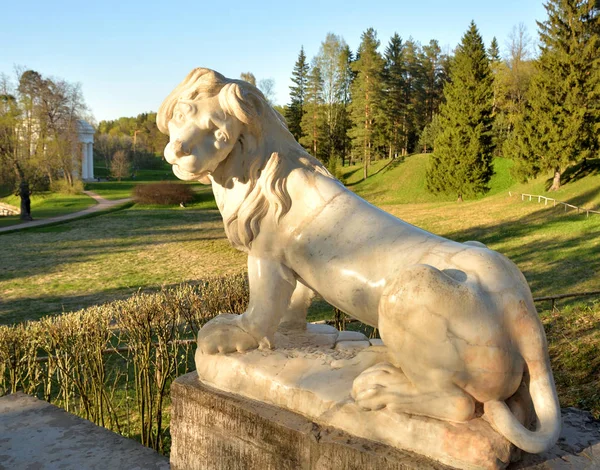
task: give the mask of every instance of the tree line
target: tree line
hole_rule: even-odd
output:
[[[328,34],[315,57],[309,62],[302,47],[292,72],[289,104],[283,109],[291,132],[305,148],[335,171],[337,165],[362,160],[366,179],[370,161],[374,158],[403,156],[409,153],[434,151],[427,173],[427,186],[430,191],[456,194],[458,199],[487,191],[492,173],[492,157],[501,156],[513,159],[515,175],[523,181],[549,171],[554,173],[553,190],[560,187],[561,176],[568,166],[598,156],[600,128],[600,17],[596,0],[550,0],[544,4],[548,17],[539,23],[539,56],[535,56],[532,40],[523,25],[516,26],[508,39],[506,55],[502,58],[496,37],[487,49],[473,21],[453,53],[443,53],[436,39],[423,46],[411,38],[404,40],[397,34],[392,35],[382,53],[376,31],[372,27],[363,32],[358,50],[353,53],[340,35]]]
[[[160,169],[163,165],[161,160],[156,156],[162,156],[164,148],[168,142],[168,137],[160,132],[156,124],[156,112],[140,113],[137,117],[122,117],[115,120],[103,120],[98,123],[94,147],[96,157],[115,178],[121,178],[139,169]]]
[[[335,171],[338,162],[343,165],[363,159],[365,175],[372,158],[384,156],[392,157],[405,155],[417,149],[422,131],[437,112],[442,101],[444,84],[447,80],[450,57],[441,50],[438,41],[434,40],[423,46],[411,38],[405,41],[397,34],[390,39],[382,54],[379,50],[380,42],[374,29],[369,27],[363,34],[357,51],[353,52],[343,38],[332,33],[328,34],[315,57],[309,62],[302,47],[291,77],[290,102],[284,112],[291,132],[301,144]]]

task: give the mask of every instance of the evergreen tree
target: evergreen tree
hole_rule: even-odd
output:
[[[405,114],[406,103],[405,88],[405,72],[404,45],[400,36],[396,32],[390,40],[384,54],[385,63],[383,73],[383,81],[384,93],[383,104],[387,135],[389,144],[389,157],[395,157],[398,153],[405,139],[405,130],[402,125],[403,118]]]
[[[443,88],[445,81],[444,70],[443,66],[444,58],[437,40],[431,40],[430,43],[422,48],[422,71],[424,87],[423,93],[425,100],[425,117],[426,123],[430,123],[434,115],[438,112],[443,96]]]
[[[285,115],[289,129],[293,136],[299,141],[302,136],[301,120],[304,114],[304,106],[308,76],[310,68],[305,55],[303,47],[302,46],[292,74],[292,81],[294,85],[290,87],[290,104],[286,109]]]
[[[351,117],[353,124],[350,134],[353,140],[353,146],[361,151],[363,158],[363,179],[366,179],[375,141],[376,119],[380,113],[382,81],[381,77],[384,63],[383,59],[377,50],[380,44],[376,32],[373,28],[369,28],[362,34],[356,60],[351,66],[356,75],[352,87]]]
[[[522,174],[532,176],[541,171],[554,171],[554,179],[550,191],[560,188],[562,172],[571,164],[596,155],[599,147],[598,135],[600,131],[600,14],[595,0],[550,0],[544,5],[548,15],[547,20],[538,24],[540,31],[540,44],[541,52],[537,65],[537,72],[533,77],[531,87],[531,97],[527,114],[523,119],[519,167]]]
[[[341,53],[340,60],[342,64],[340,80],[341,84],[340,94],[341,110],[340,124],[338,127],[338,133],[337,138],[338,146],[343,166],[351,150],[351,140],[348,134],[352,124],[350,117],[349,108],[351,101],[351,88],[354,78],[354,74],[352,70],[353,56],[350,47],[346,44]]]
[[[499,46],[496,38],[495,35],[492,39],[490,46],[488,50],[488,57],[491,63],[497,63],[501,61]]]
[[[323,82],[321,70],[314,59],[312,66],[308,75],[306,89],[304,108],[305,113],[301,122],[302,135],[300,142],[303,146],[317,158],[326,163],[327,156],[324,152],[324,142],[325,138],[324,133],[323,98]]]
[[[466,197],[489,190],[488,183],[493,173],[491,129],[492,125],[492,76],[483,41],[473,21],[458,47],[450,69],[450,80],[444,88],[445,103],[441,106],[440,123],[442,130],[435,142],[435,152],[431,157],[427,172],[427,187],[430,191],[456,194],[459,201]]]
[[[422,62],[420,45],[411,38],[406,41],[404,55],[405,59],[404,74],[404,95],[405,108],[403,120],[403,134],[405,138],[402,151],[402,155],[406,155],[416,146],[421,130],[425,125],[426,121],[425,116],[426,112],[424,106],[425,100],[424,77]]]

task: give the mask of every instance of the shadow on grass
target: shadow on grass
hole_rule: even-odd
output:
[[[562,205],[539,210],[513,221],[507,221],[491,226],[477,226],[466,230],[446,232],[441,235],[460,242],[471,240],[479,241],[489,246],[501,247],[499,251],[520,266],[535,296],[577,292],[583,284],[589,286],[590,281],[594,281],[600,290],[598,275],[600,271],[600,251],[596,240],[600,239],[600,224],[594,220],[589,222],[589,229],[584,231],[569,231],[569,224],[586,223],[585,215],[578,214],[572,210],[565,214]],[[535,270],[528,270],[527,266],[535,265]],[[529,240],[522,243],[515,243],[516,240]]]
[[[587,159],[569,167],[565,170],[561,176],[561,185],[562,185],[574,182],[587,176],[592,176],[600,174],[600,158],[595,159]],[[551,177],[545,181],[545,188],[547,192],[553,184],[553,177]]]
[[[189,242],[222,240],[224,236],[219,211],[195,210],[172,210],[166,209],[148,210],[134,208],[117,212],[101,217],[75,220],[56,225],[28,229],[24,231],[3,234],[1,239],[0,256],[4,261],[0,275],[0,282],[21,278],[27,283],[26,277],[68,270],[70,265],[87,261],[98,256],[126,252],[132,249],[143,250],[145,246],[157,244],[172,244],[184,241]]]
[[[366,180],[362,179],[352,183],[346,184],[344,185],[349,188],[355,186],[360,183],[362,183],[367,180],[380,173],[386,172],[391,170],[395,168],[401,164],[405,162],[406,158],[411,155],[405,156],[397,157],[389,162],[374,173],[368,175]],[[350,177],[358,172],[364,171],[362,166],[353,172],[345,176],[345,179],[349,179]]]

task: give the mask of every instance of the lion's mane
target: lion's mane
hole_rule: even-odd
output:
[[[217,201],[221,212],[230,214],[224,222],[227,237],[236,248],[249,249],[259,233],[262,220],[273,206],[277,224],[290,209],[293,204],[287,188],[287,177],[293,169],[300,168],[332,178],[334,178],[320,162],[309,154],[296,142],[289,132],[284,118],[269,105],[262,92],[248,82],[230,79],[210,69],[196,68],[171,92],[161,105],[157,114],[157,124],[160,131],[168,135],[168,123],[173,116],[174,108],[179,101],[200,101],[204,98],[218,96],[220,107],[224,113],[234,117],[247,127],[240,140],[243,150],[237,161],[230,161],[230,156],[223,162],[227,168],[226,175],[227,179],[222,185],[227,188],[236,179],[243,183],[248,183],[245,197],[236,207],[230,208],[226,197]],[[259,150],[259,143],[263,138],[263,124],[267,122],[274,124],[285,137],[295,144],[282,154],[265,149]]]

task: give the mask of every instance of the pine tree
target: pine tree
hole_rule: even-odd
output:
[[[342,110],[338,129],[337,142],[343,166],[351,150],[351,140],[348,134],[352,124],[350,117],[349,108],[351,101],[351,88],[354,78],[354,74],[352,70],[353,54],[347,43],[341,53],[340,60],[342,64],[340,97]]]
[[[304,106],[305,113],[301,122],[302,135],[300,142],[305,148],[321,161],[325,162],[327,156],[324,152],[324,142],[325,138],[324,133],[323,98],[323,83],[321,71],[317,64],[314,60],[307,78],[306,90]]]
[[[492,63],[496,63],[501,61],[499,46],[496,38],[495,35],[492,39],[490,46],[488,50],[488,57],[490,62]]]
[[[450,80],[444,88],[445,103],[441,106],[440,123],[442,130],[435,142],[435,151],[431,157],[427,172],[427,187],[431,192],[455,193],[460,202],[465,197],[488,191],[488,183],[493,173],[492,164],[492,153],[493,149],[491,137],[492,117],[492,76],[483,41],[473,21],[462,39],[450,68]]]
[[[374,145],[376,119],[380,113],[382,80],[381,78],[384,62],[381,56],[377,50],[380,44],[376,32],[373,28],[369,28],[362,34],[356,60],[351,66],[356,75],[352,87],[351,118],[354,125],[350,133],[353,140],[353,145],[356,149],[360,149],[363,155],[363,179],[366,179]]]
[[[302,118],[305,112],[304,107],[307,83],[310,67],[306,59],[303,47],[302,46],[292,74],[292,81],[294,85],[290,87],[290,104],[286,109],[285,115],[289,129],[293,136],[299,141],[302,136],[302,131],[301,124]]]
[[[405,43],[404,90],[405,114],[403,118],[403,134],[405,138],[402,150],[402,155],[407,155],[417,144],[420,133],[426,123],[424,102],[425,104],[425,97],[424,76],[422,62],[422,55],[420,45],[410,37]]]
[[[444,71],[443,67],[444,57],[442,53],[437,40],[431,40],[430,43],[422,48],[422,71],[424,87],[425,109],[425,116],[427,124],[431,122],[434,115],[438,112],[443,96],[443,88],[445,81]]]
[[[522,173],[532,176],[542,171],[554,171],[554,179],[550,191],[560,188],[562,174],[569,165],[596,155],[599,147],[600,119],[600,13],[595,0],[550,0],[544,5],[548,15],[547,21],[539,22],[541,52],[537,65],[537,72],[532,79],[530,105],[522,126],[521,147],[526,147],[521,153],[519,164]]]
[[[405,72],[404,45],[400,36],[396,32],[390,40],[384,54],[385,63],[383,74],[383,81],[384,93],[383,104],[387,135],[389,143],[389,153],[390,157],[395,157],[405,139],[405,130],[402,125],[403,118],[407,104],[405,100]]]

